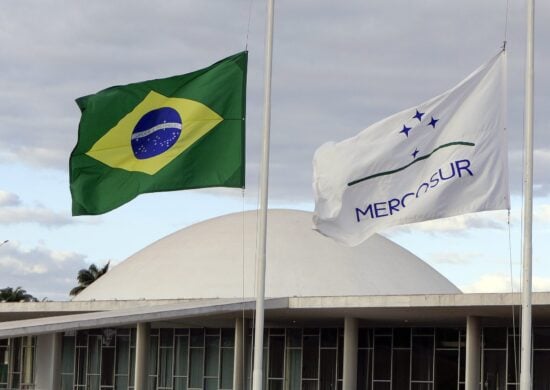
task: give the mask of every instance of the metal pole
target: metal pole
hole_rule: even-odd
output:
[[[523,262],[522,299],[521,358],[520,390],[531,390],[532,386],[531,370],[532,342],[532,305],[531,301],[532,289],[532,251],[533,177],[533,111],[534,89],[534,0],[527,0],[527,39],[525,81],[525,103],[524,126],[524,184],[523,229],[524,229],[522,258]]]
[[[254,347],[253,390],[262,390],[263,380],[263,342],[264,320],[265,277],[266,261],[266,243],[267,221],[268,195],[269,155],[270,126],[271,118],[271,87],[273,32],[274,14],[274,0],[268,0],[265,48],[264,99],[263,128],[263,142],[261,168],[260,207],[258,238],[259,246],[257,254],[256,287],[256,317]]]

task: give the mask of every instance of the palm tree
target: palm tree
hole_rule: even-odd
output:
[[[27,290],[20,287],[16,287],[15,289],[11,287],[7,287],[0,290],[0,302],[36,302],[39,300],[25,291]]]
[[[88,269],[81,269],[78,273],[77,278],[79,285],[73,288],[70,292],[70,296],[76,296],[81,292],[87,287],[106,273],[109,269],[110,261],[108,261],[107,264],[100,269],[94,264],[91,264]]]

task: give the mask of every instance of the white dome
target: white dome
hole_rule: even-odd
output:
[[[453,284],[423,261],[402,247],[379,235],[375,235],[359,246],[347,248],[312,230],[311,213],[291,210],[270,210],[268,218],[266,297],[438,294],[453,294],[461,292]],[[196,224],[178,231],[150,245],[119,264],[77,296],[76,301],[103,300],[228,298],[254,297],[255,291],[256,211],[248,211],[219,217]]]

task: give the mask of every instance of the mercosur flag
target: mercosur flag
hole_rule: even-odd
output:
[[[244,187],[245,169],[244,153],[247,53],[243,52],[222,60],[207,68],[183,75],[108,88],[93,95],[77,99],[82,115],[80,122],[78,142],[70,157],[70,184],[73,203],[73,215],[101,214],[120,206],[143,193],[210,187]]]
[[[341,142],[324,144],[316,151],[313,162],[315,199],[314,228],[323,234],[349,245],[357,245],[374,233],[387,227],[486,210],[509,209],[509,196],[507,166],[507,146],[503,115],[503,99],[505,92],[505,70],[506,54],[502,51],[451,90],[416,106],[393,115],[370,126],[354,137]]]

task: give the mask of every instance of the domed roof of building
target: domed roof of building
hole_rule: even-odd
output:
[[[293,210],[270,210],[268,219],[266,282],[266,297],[443,294],[455,294],[461,291],[452,283],[422,260],[397,244],[379,235],[375,235],[356,247],[346,247],[312,230],[311,213]],[[201,222],[180,230],[148,246],[114,267],[75,298],[79,301],[98,300],[233,298],[255,297],[256,211],[249,211],[222,216]]]

